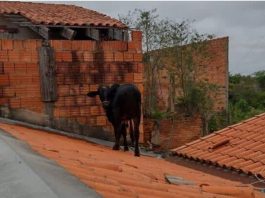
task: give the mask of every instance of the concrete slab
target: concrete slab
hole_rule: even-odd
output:
[[[100,197],[94,190],[89,188],[75,177],[54,162],[39,155],[33,151],[24,143],[7,134],[0,130],[0,192],[1,198],[71,198],[75,197],[77,198]]]

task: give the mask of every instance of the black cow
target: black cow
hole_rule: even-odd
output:
[[[108,86],[99,86],[97,91],[93,91],[86,94],[90,97],[94,97],[97,95],[99,95],[103,107],[106,113],[107,118],[112,124],[114,129],[115,135],[115,145],[113,146],[113,150],[119,150],[120,148],[119,144],[120,140],[120,136],[123,135],[124,143],[124,151],[128,151],[128,146],[126,138],[126,127],[129,121],[130,129],[130,135],[132,144],[134,144],[135,148],[135,156],[140,156],[139,148],[138,144],[139,138],[139,128],[141,116],[141,93],[135,85],[131,84],[125,84],[121,85],[115,84],[110,87]]]

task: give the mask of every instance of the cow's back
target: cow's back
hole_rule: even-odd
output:
[[[125,85],[120,85],[118,88],[113,101],[113,110],[118,111],[119,111],[120,115],[125,116],[126,116],[127,119],[130,119],[136,116],[140,115],[141,107],[141,94],[137,87],[135,85],[131,84],[123,84]]]

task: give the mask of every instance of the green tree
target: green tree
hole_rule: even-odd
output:
[[[240,75],[242,74],[229,75],[229,84],[230,82],[229,89],[229,124],[233,124],[249,118],[261,113],[265,111],[265,92],[264,87],[265,71],[259,71],[251,75]]]
[[[265,91],[265,70],[261,71],[259,71],[255,73],[254,74],[255,77],[261,90]]]
[[[150,116],[152,112],[155,108],[156,100],[156,82],[155,75],[157,68],[157,63],[159,60],[158,56],[155,57],[155,59],[150,57],[150,52],[161,47],[157,39],[159,33],[158,18],[158,14],[156,13],[157,9],[147,10],[135,9],[134,11],[130,11],[127,15],[123,16],[119,15],[119,19],[126,24],[137,29],[141,30],[143,34],[143,44],[144,56],[143,61],[145,65],[144,79],[145,77],[144,85],[146,93],[146,97],[144,101],[144,113],[146,116]]]

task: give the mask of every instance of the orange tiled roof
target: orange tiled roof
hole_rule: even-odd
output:
[[[95,11],[76,6],[72,5],[54,4],[39,3],[23,2],[6,2],[0,1],[0,14],[18,14],[23,16],[30,20],[34,24],[54,25],[77,26],[88,26],[113,27],[126,28],[126,26],[120,21]]]
[[[168,162],[164,160],[142,156],[140,158],[134,157],[132,153],[120,151],[114,151],[101,145],[97,145],[80,140],[74,139],[59,135],[53,134],[38,130],[31,129],[19,126],[0,123],[0,128],[11,134],[17,138],[27,142],[34,150],[47,157],[54,160],[74,175],[80,178],[81,181],[93,188],[104,197],[148,197],[152,198],[165,197],[192,197],[196,198],[203,197],[242,197],[246,198],[259,197],[263,195],[250,186],[242,186],[241,183],[221,178],[198,171]],[[164,178],[165,174],[178,176],[193,181],[196,185],[176,185],[168,184]]]
[[[211,163],[222,167],[234,169],[234,170],[248,174],[256,174],[265,178],[265,113],[247,120],[235,125],[230,126],[207,136],[187,144],[183,146],[172,150],[174,154],[197,160],[204,162]]]

